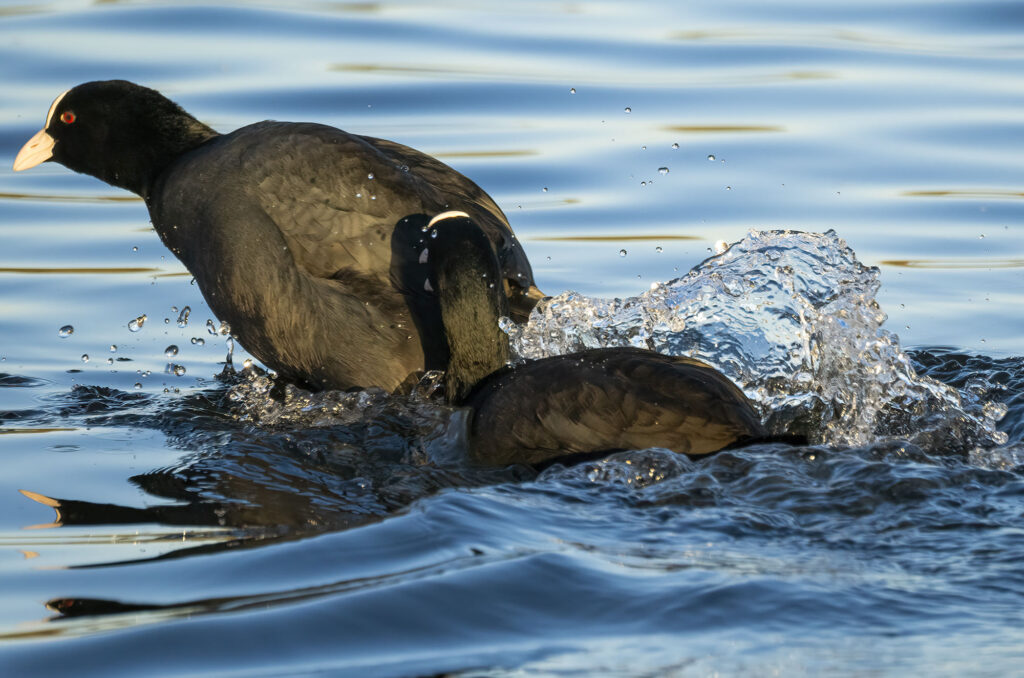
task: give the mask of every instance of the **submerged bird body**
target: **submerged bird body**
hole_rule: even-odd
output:
[[[449,354],[434,296],[409,281],[426,279],[425,266],[418,258],[427,215],[458,208],[479,221],[501,263],[504,290],[522,318],[541,294],[534,286],[529,262],[497,204],[472,181],[434,158],[394,142],[351,134],[328,126],[311,123],[261,122],[221,136],[157,92],[122,80],[82,84],[57,98],[48,114],[45,128],[18,153],[16,171],[50,159],[143,196],[157,234],[193,275],[209,306],[249,352],[286,378],[314,388],[380,387],[391,391],[410,385],[424,369],[445,368]]]
[[[460,403],[472,408],[471,433],[474,457],[493,463],[543,464],[557,458],[660,447],[694,456],[705,455],[742,442],[767,436],[758,416],[740,390],[709,365],[693,359],[669,356],[641,349],[623,347],[598,349],[527,362],[523,366],[506,368],[486,378]]]
[[[520,463],[541,466],[560,460],[624,450],[663,447],[695,457],[768,436],[751,402],[725,376],[701,361],[632,348],[603,348],[509,365],[510,351],[507,337],[498,326],[499,317],[507,314],[507,302],[492,281],[500,268],[484,234],[465,215],[434,219],[437,236],[427,249],[452,357],[444,386],[449,403],[470,408],[469,431],[471,454],[478,462],[497,464]]]

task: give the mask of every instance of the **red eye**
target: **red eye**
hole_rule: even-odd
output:
[[[71,124],[76,120],[76,116],[73,112],[69,110],[61,114],[60,118],[63,123],[67,124]]]

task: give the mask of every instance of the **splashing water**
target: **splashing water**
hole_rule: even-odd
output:
[[[387,394],[379,389],[350,392],[346,391],[332,391],[313,393],[290,384],[282,385],[279,393],[275,393],[276,380],[254,371],[246,374],[228,391],[227,400],[242,406],[233,416],[242,421],[249,421],[266,427],[285,426],[301,426],[305,427],[332,426],[357,421],[368,407],[386,401]]]
[[[813,442],[856,446],[893,438],[905,438],[921,446],[966,452],[979,445],[1003,444],[1007,436],[994,428],[1006,407],[985,402],[969,391],[961,392],[915,372],[896,335],[881,328],[886,316],[874,298],[879,285],[879,269],[862,265],[848,245],[831,230],[823,234],[783,231],[750,232],[747,237],[698,265],[685,276],[664,284],[656,282],[648,292],[626,299],[591,299],[570,291],[537,306],[526,326],[503,322],[515,352],[522,358],[537,358],[604,346],[633,346],[698,358],[715,366],[736,382],[766,415],[772,431],[803,431]]]
[[[698,358],[714,365],[740,386],[761,410],[771,431],[803,433],[814,443],[854,447],[898,439],[935,452],[970,453],[980,446],[988,448],[1005,443],[1007,435],[995,427],[1006,412],[1005,404],[984,400],[999,389],[990,384],[972,384],[960,390],[916,373],[897,336],[881,328],[887,317],[874,298],[880,285],[878,268],[861,265],[852,250],[832,230],[822,234],[787,231],[753,232],[736,244],[717,243],[716,253],[679,279],[653,284],[648,292],[626,299],[593,299],[568,291],[537,306],[526,325],[517,325],[507,318],[501,321],[517,357],[531,359],[600,347],[631,346]],[[290,385],[283,400],[272,394],[270,379],[237,384],[229,395],[239,418],[261,425],[312,423],[320,427],[360,417],[386,395],[370,391],[363,395],[305,392]]]
[[[148,317],[145,313],[128,322],[127,326],[130,331],[134,333],[140,331],[143,327]]]

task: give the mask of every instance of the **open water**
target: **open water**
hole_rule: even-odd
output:
[[[1024,4],[1003,0],[631,2],[323,2],[0,2],[0,657],[0,674],[16,676],[405,676],[1014,675],[1024,668],[1024,224]],[[313,394],[278,387],[246,364],[247,354],[222,333],[184,268],[163,248],[135,197],[52,164],[14,175],[9,164],[58,93],[84,80],[125,78],[159,89],[220,131],[265,118],[316,121],[399,141],[436,155],[480,183],[506,211],[551,301],[512,337],[524,357],[625,343],[702,357],[728,373],[761,406],[770,427],[805,431],[811,446],[764,445],[692,462],[662,450],[634,451],[570,468],[483,470],[459,464],[459,418],[422,397],[397,398],[374,392]]]

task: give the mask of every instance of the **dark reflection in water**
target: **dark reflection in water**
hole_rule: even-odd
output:
[[[228,399],[227,386],[174,399],[174,407],[164,408],[159,397],[101,387],[81,386],[51,399],[50,406],[58,410],[63,418],[79,422],[84,427],[152,428],[162,431],[169,444],[188,452],[179,466],[135,475],[128,480],[151,496],[176,502],[141,508],[52,497],[23,489],[23,495],[57,510],[56,526],[147,524],[229,527],[240,531],[241,539],[294,538],[318,532],[339,530],[377,520],[445,487],[468,487],[532,478],[537,474],[525,468],[490,469],[437,463],[431,457],[438,454],[446,461],[464,458],[449,426],[452,410],[413,398],[370,395],[368,405],[334,421],[347,423],[305,426],[290,418],[278,427],[255,426],[239,420],[239,408]],[[225,546],[202,547],[204,552]]]

